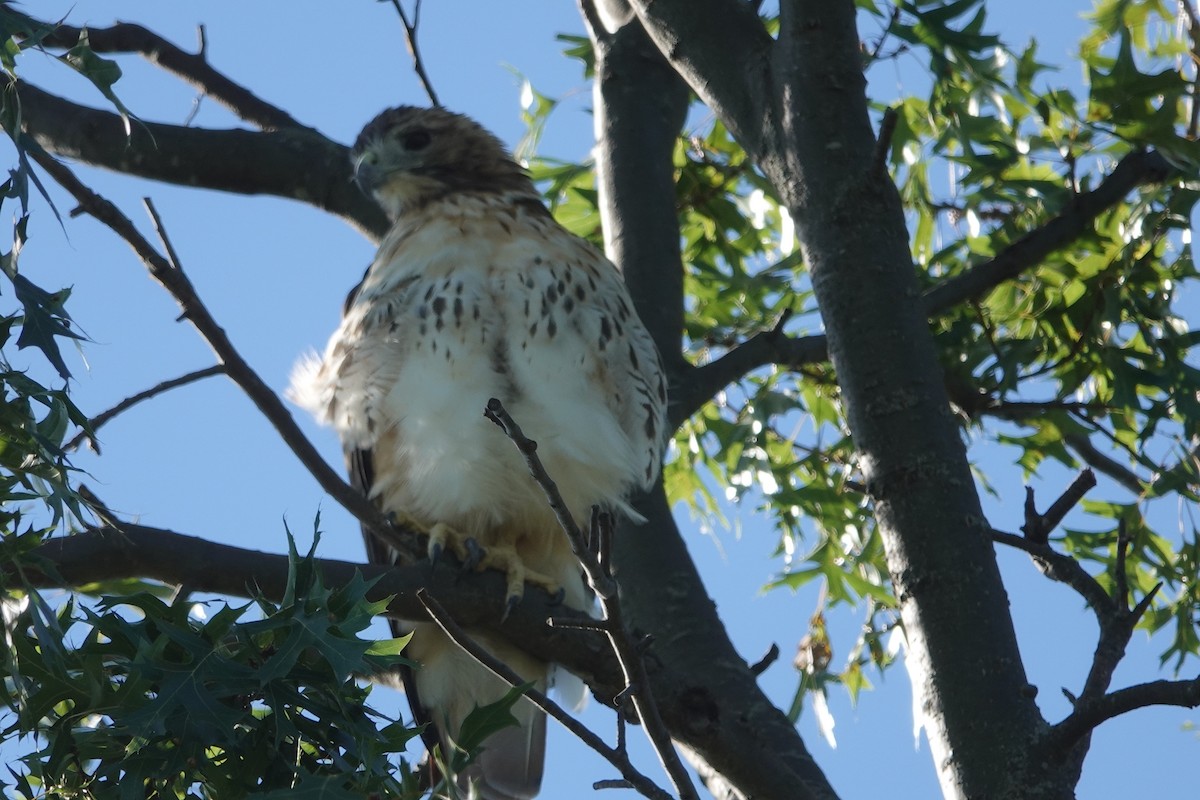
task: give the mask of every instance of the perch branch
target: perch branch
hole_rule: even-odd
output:
[[[288,557],[227,545],[163,529],[123,522],[48,540],[28,554],[0,565],[4,578],[14,584],[23,578],[36,588],[72,588],[131,578],[144,578],[174,585],[185,584],[194,592],[249,597],[260,595],[277,601],[284,595],[288,574]],[[547,628],[544,621],[551,614],[583,621],[586,613],[563,607],[561,601],[539,588],[527,585],[523,600],[501,621],[502,611],[495,598],[504,596],[506,577],[494,569],[481,572],[464,571],[449,552],[435,565],[426,559],[409,566],[362,564],[330,559],[316,559],[328,585],[344,585],[357,573],[373,583],[368,596],[373,601],[389,599],[386,617],[421,621],[427,615],[415,592],[423,587],[436,594],[459,622],[474,629],[494,631],[538,659],[560,663],[587,683],[607,703],[624,687],[620,669],[606,642],[592,633]]]
[[[609,747],[601,738],[566,712],[537,688],[529,687],[524,695],[546,713],[558,721],[585,744],[604,758],[620,772],[627,785],[645,796],[659,800],[671,800],[672,796],[634,768],[624,747]],[[483,666],[514,688],[528,683],[505,664],[475,642],[455,621],[452,616],[427,589],[421,588],[415,593],[428,614],[450,639]]]
[[[171,390],[211,376],[225,374],[226,370],[225,365],[213,365],[169,380],[163,381],[143,391],[126,398],[110,408],[89,419],[90,433],[82,430],[63,446],[68,451],[78,448],[86,437],[92,450],[99,453],[99,445],[94,435],[100,428],[117,416],[139,403]]]
[[[641,651],[624,623],[616,583],[591,549],[536,452],[537,444],[526,436],[498,399],[493,398],[488,401],[485,415],[500,427],[521,453],[533,477],[545,494],[548,502],[568,537],[573,551],[583,568],[602,608],[605,632],[620,665],[626,682],[626,690],[650,741],[681,800],[698,800],[698,796],[687,772],[679,758],[653,696]],[[597,519],[598,530],[594,539],[598,542],[602,540],[603,520]]]

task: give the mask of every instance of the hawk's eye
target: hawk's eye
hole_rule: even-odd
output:
[[[401,144],[406,150],[413,151],[417,151],[423,149],[431,143],[431,134],[426,130],[416,130],[405,133],[401,137]]]

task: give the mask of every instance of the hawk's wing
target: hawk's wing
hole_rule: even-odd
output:
[[[429,753],[440,743],[436,729],[431,723],[433,718],[421,702],[413,668],[401,663],[396,672],[407,698],[415,725],[423,726],[421,737]],[[345,454],[350,485],[369,497],[373,479],[372,453],[366,449],[353,449]],[[393,552],[365,525],[361,525],[366,550],[368,563],[390,566],[394,564]],[[407,633],[398,619],[387,619],[393,637],[402,637]],[[428,763],[430,785],[434,785],[439,778],[436,762],[430,757]]]

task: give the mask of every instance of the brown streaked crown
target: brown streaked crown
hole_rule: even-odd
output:
[[[400,106],[384,111],[367,124],[357,138],[351,152],[356,178],[362,188],[377,199],[392,218],[435,197],[458,192],[516,192],[536,197],[536,193],[524,170],[515,162],[500,140],[470,118],[439,108]]]

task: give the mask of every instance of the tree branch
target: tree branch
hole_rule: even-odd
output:
[[[426,559],[412,565],[397,567],[316,559],[328,585],[343,585],[357,573],[375,582],[367,596],[373,601],[391,598],[385,615],[397,619],[422,620],[428,617],[416,594],[423,586],[440,598],[456,619],[474,629],[495,631],[538,659],[561,663],[590,685],[602,701],[611,704],[624,685],[621,672],[607,644],[590,632],[549,628],[545,620],[552,615],[582,622],[590,618],[583,612],[563,607],[560,601],[539,588],[527,585],[523,600],[505,617],[502,609],[507,580],[499,571],[464,572],[449,553],[435,564]],[[7,561],[2,568],[6,580],[21,581],[38,588],[69,588],[139,577],[176,585],[186,584],[192,591],[246,597],[259,594],[276,601],[283,597],[288,577],[288,557],[221,544],[163,529],[124,523],[48,540],[18,561]]]
[[[671,405],[669,409],[669,419],[672,427],[676,427],[695,413],[717,393],[756,369],[775,363],[786,368],[796,369],[807,364],[820,363],[828,360],[828,342],[823,334],[795,337],[791,337],[776,331],[762,331],[709,363],[689,370],[671,388]]]
[[[252,92],[213,68],[206,59],[204,52],[188,53],[155,32],[133,23],[117,23],[109,28],[86,28],[90,48],[97,53],[136,53],[182,79],[244,120],[264,130],[305,127],[284,111],[260,98]],[[60,25],[40,42],[44,47],[67,49],[77,45],[83,29],[68,25]]]
[[[625,592],[622,608],[633,634],[660,634],[647,654],[646,668],[668,729],[692,760],[721,775],[746,797],[833,798],[836,794],[808,752],[791,722],[766,699],[746,664],[733,647],[675,524],[661,485],[630,500],[649,522],[638,526],[622,519],[612,541],[612,572]],[[597,184],[601,191],[601,211],[610,255],[622,269],[641,316],[663,354],[670,383],[669,395],[674,399],[690,368],[684,366],[680,346],[682,282],[672,158],[681,122],[680,96],[686,105],[686,91],[649,44],[645,33],[618,0],[605,0],[603,9],[587,16],[596,49],[596,95],[597,143],[613,157],[597,157]],[[710,54],[717,59],[737,51],[732,29],[723,33]],[[770,44],[752,10],[737,12]],[[710,3],[701,3],[688,11],[696,20],[704,20]],[[671,419],[682,419],[672,398]]]
[[[1063,437],[1064,443],[1068,446],[1086,463],[1095,470],[1104,474],[1116,481],[1133,493],[1140,495],[1144,492],[1144,485],[1140,478],[1131,470],[1098,450],[1088,437],[1083,435],[1067,433]]]
[[[1142,185],[1164,181],[1175,171],[1157,151],[1136,151],[1126,155],[1096,189],[1076,196],[1068,208],[1042,226],[1030,232],[1010,245],[994,258],[978,265],[926,292],[923,298],[928,313],[932,316],[970,299],[979,298],[998,285],[1015,278],[1028,269],[1037,265],[1047,256],[1071,243],[1088,230],[1099,215],[1120,202],[1128,193]]]
[[[1200,705],[1200,677],[1190,680],[1160,680],[1132,686],[1106,694],[1093,700],[1078,702],[1071,714],[1050,729],[1045,745],[1049,753],[1057,755],[1065,753],[1081,739],[1107,720],[1140,708],[1161,705],[1194,708]]]
[[[750,155],[757,160],[770,156],[777,149],[774,143],[768,148],[762,137],[780,129],[766,120],[776,96],[776,86],[771,69],[771,58],[774,44],[752,5],[734,0],[630,0],[630,4],[660,51],[707,105],[715,111]]]
[[[362,194],[353,183],[347,148],[307,129],[289,129],[270,132],[202,129],[146,122],[134,126],[129,137],[118,115],[78,105],[23,82],[0,79],[0,91],[16,90],[20,101],[23,130],[47,150],[84,163],[154,180],[244,194],[267,194],[297,200],[341,217],[377,241],[390,225],[379,206]]]
[[[1099,634],[1091,665],[1078,699],[1067,692],[1068,697],[1080,707],[1099,701],[1110,686],[1116,668],[1123,659],[1134,628],[1149,607],[1162,586],[1161,582],[1130,608],[1125,556],[1130,544],[1124,519],[1119,522],[1113,594],[1109,595],[1093,577],[1073,558],[1056,552],[1047,543],[1049,533],[1096,482],[1091,469],[1085,469],[1044,514],[1037,514],[1031,488],[1026,489],[1024,538],[993,530],[993,541],[1008,544],[1030,553],[1039,569],[1050,578],[1071,586],[1082,596],[1097,618]],[[1065,750],[1056,754],[1055,758],[1062,758]]]
[[[1069,586],[1082,596],[1089,607],[1100,617],[1111,607],[1111,600],[1100,584],[1072,557],[1057,552],[1047,543],[1032,541],[1021,535],[992,529],[991,533],[992,541],[1021,550],[1032,556],[1040,571],[1051,579]]]
[[[635,306],[662,356],[670,387],[668,402],[675,405],[674,390],[683,372],[690,369],[682,355],[681,333],[684,328],[684,280],[672,156],[690,104],[687,86],[671,68],[622,0],[606,0],[601,10],[586,4],[582,6],[592,31],[596,68],[595,93],[596,177],[606,254],[621,269]],[[627,20],[610,31],[603,28],[605,17]]]
[[[1027,538],[1040,543],[1045,543],[1051,530],[1055,529],[1070,510],[1080,502],[1087,491],[1096,486],[1095,476],[1091,469],[1084,469],[1052,505],[1043,514],[1038,514],[1033,504],[1033,487],[1027,487],[1027,520],[1022,530]]]
[[[98,443],[94,435],[103,425],[140,402],[171,390],[205,378],[226,373],[225,365],[215,365],[194,371],[170,380],[163,381],[143,391],[124,399],[112,407],[89,419],[90,435],[88,431],[81,431],[63,446],[63,450],[75,450],[86,437],[90,446],[96,453],[100,452]]]

